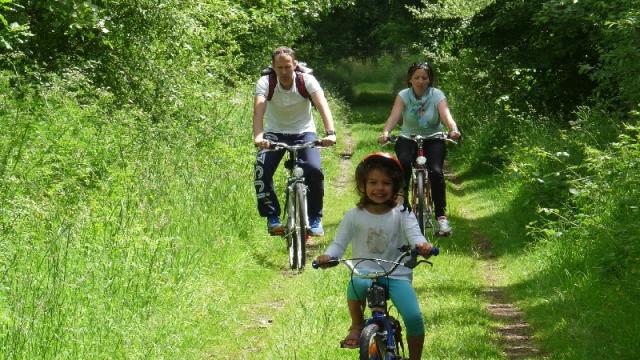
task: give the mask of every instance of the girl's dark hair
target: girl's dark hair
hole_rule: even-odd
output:
[[[272,52],[272,62],[274,62],[276,57],[279,55],[284,54],[291,56],[292,60],[296,60],[294,50],[288,47],[284,46],[281,46],[277,48]]]
[[[435,86],[435,81],[436,83],[434,71],[430,64],[426,62],[421,63],[413,63],[409,68],[407,72],[407,86],[411,88],[411,83],[410,81],[414,73],[419,69],[425,70],[428,76],[430,81],[429,86]]]
[[[398,160],[389,156],[374,154],[368,156],[359,163],[355,172],[356,186],[356,190],[360,198],[357,207],[361,209],[373,202],[366,196],[366,186],[367,178],[370,172],[375,169],[383,172],[391,178],[393,186],[393,197],[388,201],[387,205],[391,208],[397,206],[396,198],[401,189],[404,187],[404,178],[402,168]]]

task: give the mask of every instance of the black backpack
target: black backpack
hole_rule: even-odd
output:
[[[298,63],[294,70],[296,74],[295,81],[296,88],[297,88],[300,95],[306,98],[314,105],[311,96],[308,92],[302,74],[307,73],[312,73],[313,69],[306,67],[306,63]],[[272,99],[277,83],[277,76],[274,70],[270,67],[269,67],[261,71],[261,75],[269,75],[269,84],[267,98],[268,102]]]

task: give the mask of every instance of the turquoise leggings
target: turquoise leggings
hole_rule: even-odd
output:
[[[404,322],[406,330],[408,336],[421,336],[425,334],[424,321],[419,306],[416,293],[410,281],[406,280],[388,279],[388,287],[391,299],[401,316]],[[348,300],[354,300],[366,302],[366,291],[372,285],[372,280],[368,279],[354,278],[347,284],[347,296]],[[387,280],[380,280],[387,284]]]

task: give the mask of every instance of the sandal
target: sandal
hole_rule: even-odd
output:
[[[353,349],[359,348],[360,344],[360,337],[362,329],[362,327],[353,327],[353,326],[349,328],[349,333],[344,339],[340,341],[340,347],[342,348]]]

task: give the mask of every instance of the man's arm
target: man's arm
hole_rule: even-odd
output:
[[[313,101],[323,121],[325,132],[327,135],[321,138],[323,146],[330,146],[336,143],[335,127],[334,126],[332,114],[325,96],[324,95],[323,91],[317,91],[311,95]]]
[[[267,102],[266,98],[262,95],[256,95],[254,100],[253,117],[253,130],[254,142],[255,146],[260,148],[265,149],[269,147],[269,141],[264,139],[263,127],[264,125],[263,121],[266,110]]]

